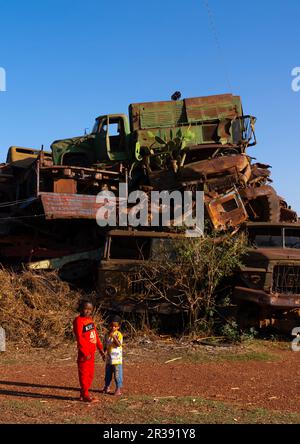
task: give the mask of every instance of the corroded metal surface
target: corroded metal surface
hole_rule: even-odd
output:
[[[260,321],[265,322],[270,316],[269,325],[275,325],[276,318],[283,320],[285,315],[283,311],[300,310],[300,223],[248,223],[248,231],[253,248],[249,248],[240,270],[234,291],[234,299],[243,307],[251,307],[259,316],[259,307],[263,310]],[[246,310],[244,314],[246,318]]]
[[[213,159],[205,160],[188,164],[181,168],[178,174],[179,179],[186,182],[187,180],[193,181],[198,180],[207,183],[211,180],[212,182],[217,177],[231,176],[235,178],[235,182],[236,184],[240,183],[245,184],[248,182],[251,175],[251,168],[249,158],[244,155],[237,155],[235,156],[226,156]]]
[[[105,203],[96,203],[96,196],[90,196],[73,194],[55,193],[40,193],[40,197],[43,207],[46,219],[88,219],[95,220],[96,218],[97,210],[102,207]]]
[[[241,198],[237,192],[234,191],[206,202],[206,207],[210,217],[212,223],[214,228],[219,231],[225,231],[231,228],[235,228],[241,225],[246,221],[248,216]]]
[[[99,248],[106,231],[96,225],[95,217],[103,203],[97,203],[96,196],[102,190],[113,191],[118,197],[118,186],[120,182],[128,184],[130,190],[204,191],[207,226],[219,232],[218,241],[222,242],[228,232],[233,234],[244,227],[247,221],[273,222],[279,224],[297,221],[297,214],[276,192],[271,183],[270,165],[254,162],[247,152],[248,147],[256,144],[254,127],[256,119],[249,115],[244,115],[240,97],[229,94],[181,99],[179,94],[174,94],[174,100],[130,104],[128,116],[121,114],[106,114],[98,117],[91,134],[53,142],[52,152],[20,147],[10,147],[6,164],[0,165],[0,213],[1,221],[0,255],[2,261],[28,262],[55,259],[61,265],[61,259]],[[291,267],[298,263],[297,252],[281,248],[277,258],[272,258],[270,251],[258,250],[250,252],[253,262],[249,269],[267,266],[262,273],[266,286],[260,287],[259,272],[255,271],[251,285],[237,285],[236,294],[240,294],[246,300],[257,301],[263,296],[265,305],[282,305],[281,299],[288,305],[286,294],[274,296],[271,291],[273,283],[270,270],[288,260]],[[128,264],[124,260],[122,264],[106,264],[109,268],[101,267],[107,281],[119,278],[120,265],[125,270]],[[138,233],[147,240],[151,239],[151,232]],[[278,267],[279,283],[285,282]],[[129,291],[142,291],[137,285]],[[290,282],[293,274],[289,267],[288,276]],[[118,129],[115,134],[111,130],[113,126]],[[296,302],[293,294],[289,300]]]

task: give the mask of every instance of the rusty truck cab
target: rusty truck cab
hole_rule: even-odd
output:
[[[95,143],[98,159],[106,159],[112,161],[121,161],[128,160],[130,153],[130,132],[128,118],[125,114],[111,114],[97,117],[92,133],[95,135]]]
[[[282,320],[286,315],[292,313],[298,316],[300,313],[300,223],[285,224],[281,223],[276,224],[272,223],[247,223],[247,230],[249,237],[250,246],[239,274],[238,283],[234,290],[234,298],[242,306],[241,313],[245,305],[255,307],[264,319],[272,317],[273,321],[268,321],[276,325],[275,320],[279,318]]]
[[[103,307],[120,309],[123,311],[130,311],[134,309],[137,313],[143,304],[135,304],[140,295],[145,295],[145,289],[142,282],[138,282],[135,278],[138,268],[142,266],[145,261],[156,258],[163,241],[165,247],[170,248],[170,255],[172,250],[172,240],[182,236],[172,233],[141,231],[112,230],[107,233],[106,238],[103,258],[100,262],[98,270],[98,288],[100,301]],[[159,309],[162,313],[165,308],[162,303]]]

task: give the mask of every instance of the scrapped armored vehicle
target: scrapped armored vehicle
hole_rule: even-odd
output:
[[[103,204],[95,197],[103,190],[113,191],[118,205],[120,203],[119,184],[124,183],[127,192],[141,189],[147,193],[154,190],[171,192],[175,190],[182,192],[203,190],[205,197],[205,217],[212,230],[235,233],[246,221],[293,222],[297,220],[297,215],[269,184],[271,180],[269,166],[253,162],[246,150],[257,143],[254,129],[255,117],[244,115],[240,97],[230,94],[176,100],[130,104],[128,116],[121,114],[106,114],[97,118],[91,134],[55,141],[51,146],[51,152],[31,148],[11,147],[8,151],[6,162],[0,165],[0,261],[38,262],[49,259],[60,259],[78,254],[91,255],[97,249],[101,229],[95,222],[98,211]]]
[[[145,313],[145,311],[154,312],[161,314],[170,314],[179,313],[178,309],[166,302],[154,301],[151,297],[147,299],[147,291],[142,280],[138,279],[138,272],[146,261],[155,259],[161,250],[163,243],[163,249],[170,252],[170,260],[174,254],[174,249],[173,244],[176,239],[186,238],[186,236],[178,234],[165,232],[139,231],[112,230],[107,232],[104,247],[104,254],[99,264],[98,273],[98,289],[101,306],[108,309],[127,312]]]
[[[207,182],[207,189],[214,194],[207,193],[207,207],[213,199],[220,198],[220,209],[225,201],[227,213],[221,223],[212,221],[215,229],[226,229],[241,224],[248,218],[237,190],[234,186],[245,185],[251,174],[250,160],[245,153],[246,148],[256,143],[254,128],[255,118],[251,116],[244,116],[240,97],[228,94],[177,100],[130,104],[128,117],[123,114],[111,114],[98,117],[91,134],[78,137],[55,141],[51,146],[52,153],[25,148],[17,147],[19,156],[24,156],[18,162],[9,154],[6,163],[0,166],[0,203],[25,201],[21,213],[26,216],[38,211],[48,219],[94,219],[97,209],[94,196],[103,190],[113,191],[118,197],[118,184],[127,183],[130,191],[141,188],[172,191],[198,188],[203,189],[203,184]],[[3,216],[16,215],[14,206],[2,206],[0,210]],[[235,194],[230,206],[227,197]],[[9,153],[15,153],[15,149],[10,148]],[[208,207],[207,216],[211,214]],[[234,210],[237,203],[238,211]]]
[[[269,325],[291,333],[292,327],[299,326],[300,318],[300,223],[288,224],[254,223],[247,223],[247,229],[251,246],[244,260],[244,265],[240,271],[234,291],[234,298],[239,307],[239,320],[242,325],[250,325],[263,327]]]
[[[94,186],[98,191],[102,188],[96,185],[105,180],[112,182],[116,181],[115,175],[98,171],[75,167],[60,169],[56,166],[53,170],[52,152],[30,148],[11,146],[7,154],[7,162],[0,165],[0,263],[15,266],[26,264],[35,269],[56,269],[61,270],[64,266],[63,275],[76,278],[92,269],[94,262],[100,259],[100,251],[101,229],[95,222],[95,215],[101,203],[97,204],[95,196],[88,188]],[[90,194],[83,195],[75,193],[82,190],[83,182],[85,189]]]
[[[297,216],[268,184],[270,173],[267,165],[251,164],[251,159],[246,153],[247,148],[256,144],[254,127],[256,119],[248,114],[244,116],[240,97],[228,94],[177,100],[130,104],[128,116],[121,114],[103,115],[97,118],[91,134],[57,141],[51,145],[52,153],[18,147],[18,155],[24,156],[18,162],[9,154],[6,164],[0,165],[0,203],[25,201],[21,212],[26,216],[38,211],[48,219],[94,219],[98,208],[93,197],[103,190],[113,191],[118,198],[119,183],[127,183],[129,191],[140,189],[166,191],[204,190],[206,215],[213,229],[220,231],[235,230],[247,220],[270,221],[293,221]],[[15,215],[15,206],[2,206],[0,210],[3,216]],[[10,148],[9,153],[17,154]]]
[[[129,116],[122,114],[103,115],[97,118],[91,134],[85,136],[56,141],[52,144],[53,160],[55,165],[80,165],[91,168],[100,168],[113,171],[121,165],[128,174],[129,190],[141,189],[154,190],[189,190],[204,189],[206,197],[206,213],[213,229],[220,231],[234,230],[247,220],[277,222],[294,222],[297,216],[269,184],[271,182],[269,166],[257,163],[252,164],[252,160],[245,151],[256,144],[255,127],[255,116],[244,115],[240,97],[229,94],[204,97],[199,97],[167,101],[136,103],[129,106]],[[216,218],[212,213],[217,212]]]
[[[37,214],[44,215],[46,219],[56,220],[67,219],[86,219],[95,220],[98,207],[95,196],[104,189],[109,189],[118,192],[120,182],[127,183],[126,173],[121,165],[113,169],[88,168],[83,166],[72,166],[54,165],[53,160],[53,153],[47,151],[18,147],[10,147],[8,151],[7,162],[0,165],[0,213],[2,217],[17,216],[29,217]]]
[[[242,330],[250,327],[261,328],[271,326],[283,332],[290,333],[294,327],[299,325],[300,317],[300,224],[247,223],[247,229],[251,246],[243,261],[244,265],[234,278],[233,301],[238,309],[233,311]],[[170,253],[170,260],[175,260],[174,241],[184,236],[178,234],[161,232],[112,230],[106,233],[103,257],[99,263],[98,272],[98,289],[102,307],[127,312],[136,312],[155,311],[161,314],[171,314],[178,313],[178,309],[167,303],[157,303],[149,298],[139,271],[146,261],[155,259],[161,250],[162,244]]]
[[[235,186],[245,186],[251,175],[250,158],[245,154],[246,148],[256,144],[254,126],[256,118],[243,114],[240,97],[228,94],[205,97],[200,97],[177,100],[130,104],[129,109],[129,118],[123,114],[111,114],[98,117],[90,135],[55,141],[52,145],[53,159],[54,165],[80,165],[89,168],[101,168],[113,172],[121,165],[128,174],[128,182],[129,190],[143,189],[150,190],[191,190],[207,188],[206,204],[207,208],[207,218],[211,217],[211,207],[220,208],[223,215],[220,220],[211,219],[212,227],[218,230],[234,229],[249,218]]]

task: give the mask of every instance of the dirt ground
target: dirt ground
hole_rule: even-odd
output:
[[[102,394],[104,366],[99,357],[97,361],[93,389],[93,394],[99,398],[100,402],[92,406],[78,401],[79,396],[76,361],[76,350],[74,344],[67,344],[54,350],[36,349],[18,350],[10,343],[6,352],[0,354],[0,387],[1,423],[206,423],[300,423],[300,352],[292,352],[289,342],[283,343],[254,341],[244,346],[214,347],[180,343],[168,340],[154,341],[146,339],[125,345],[124,353],[124,386],[122,398]]]

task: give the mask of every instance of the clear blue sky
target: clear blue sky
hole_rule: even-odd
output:
[[[149,2],[138,0],[106,2],[99,0],[12,0],[8,2],[2,0],[0,12],[0,66],[7,71],[7,93],[0,92],[0,161],[4,161],[7,149],[11,144],[39,148],[43,143],[47,149],[53,140],[82,134],[85,128],[91,128],[96,115],[117,112],[127,112],[128,103],[139,101],[166,100],[176,90],[181,90],[183,97],[189,97],[230,92],[203,0],[153,0]],[[300,1],[296,0],[252,1],[248,3],[235,0],[209,0],[228,72],[233,93],[241,95],[245,113],[256,114],[258,145],[249,152],[259,160],[273,165],[273,180],[278,191],[300,214],[300,195],[298,188],[300,173],[299,121],[300,93],[294,93],[291,88],[291,69],[300,65],[299,33]]]

